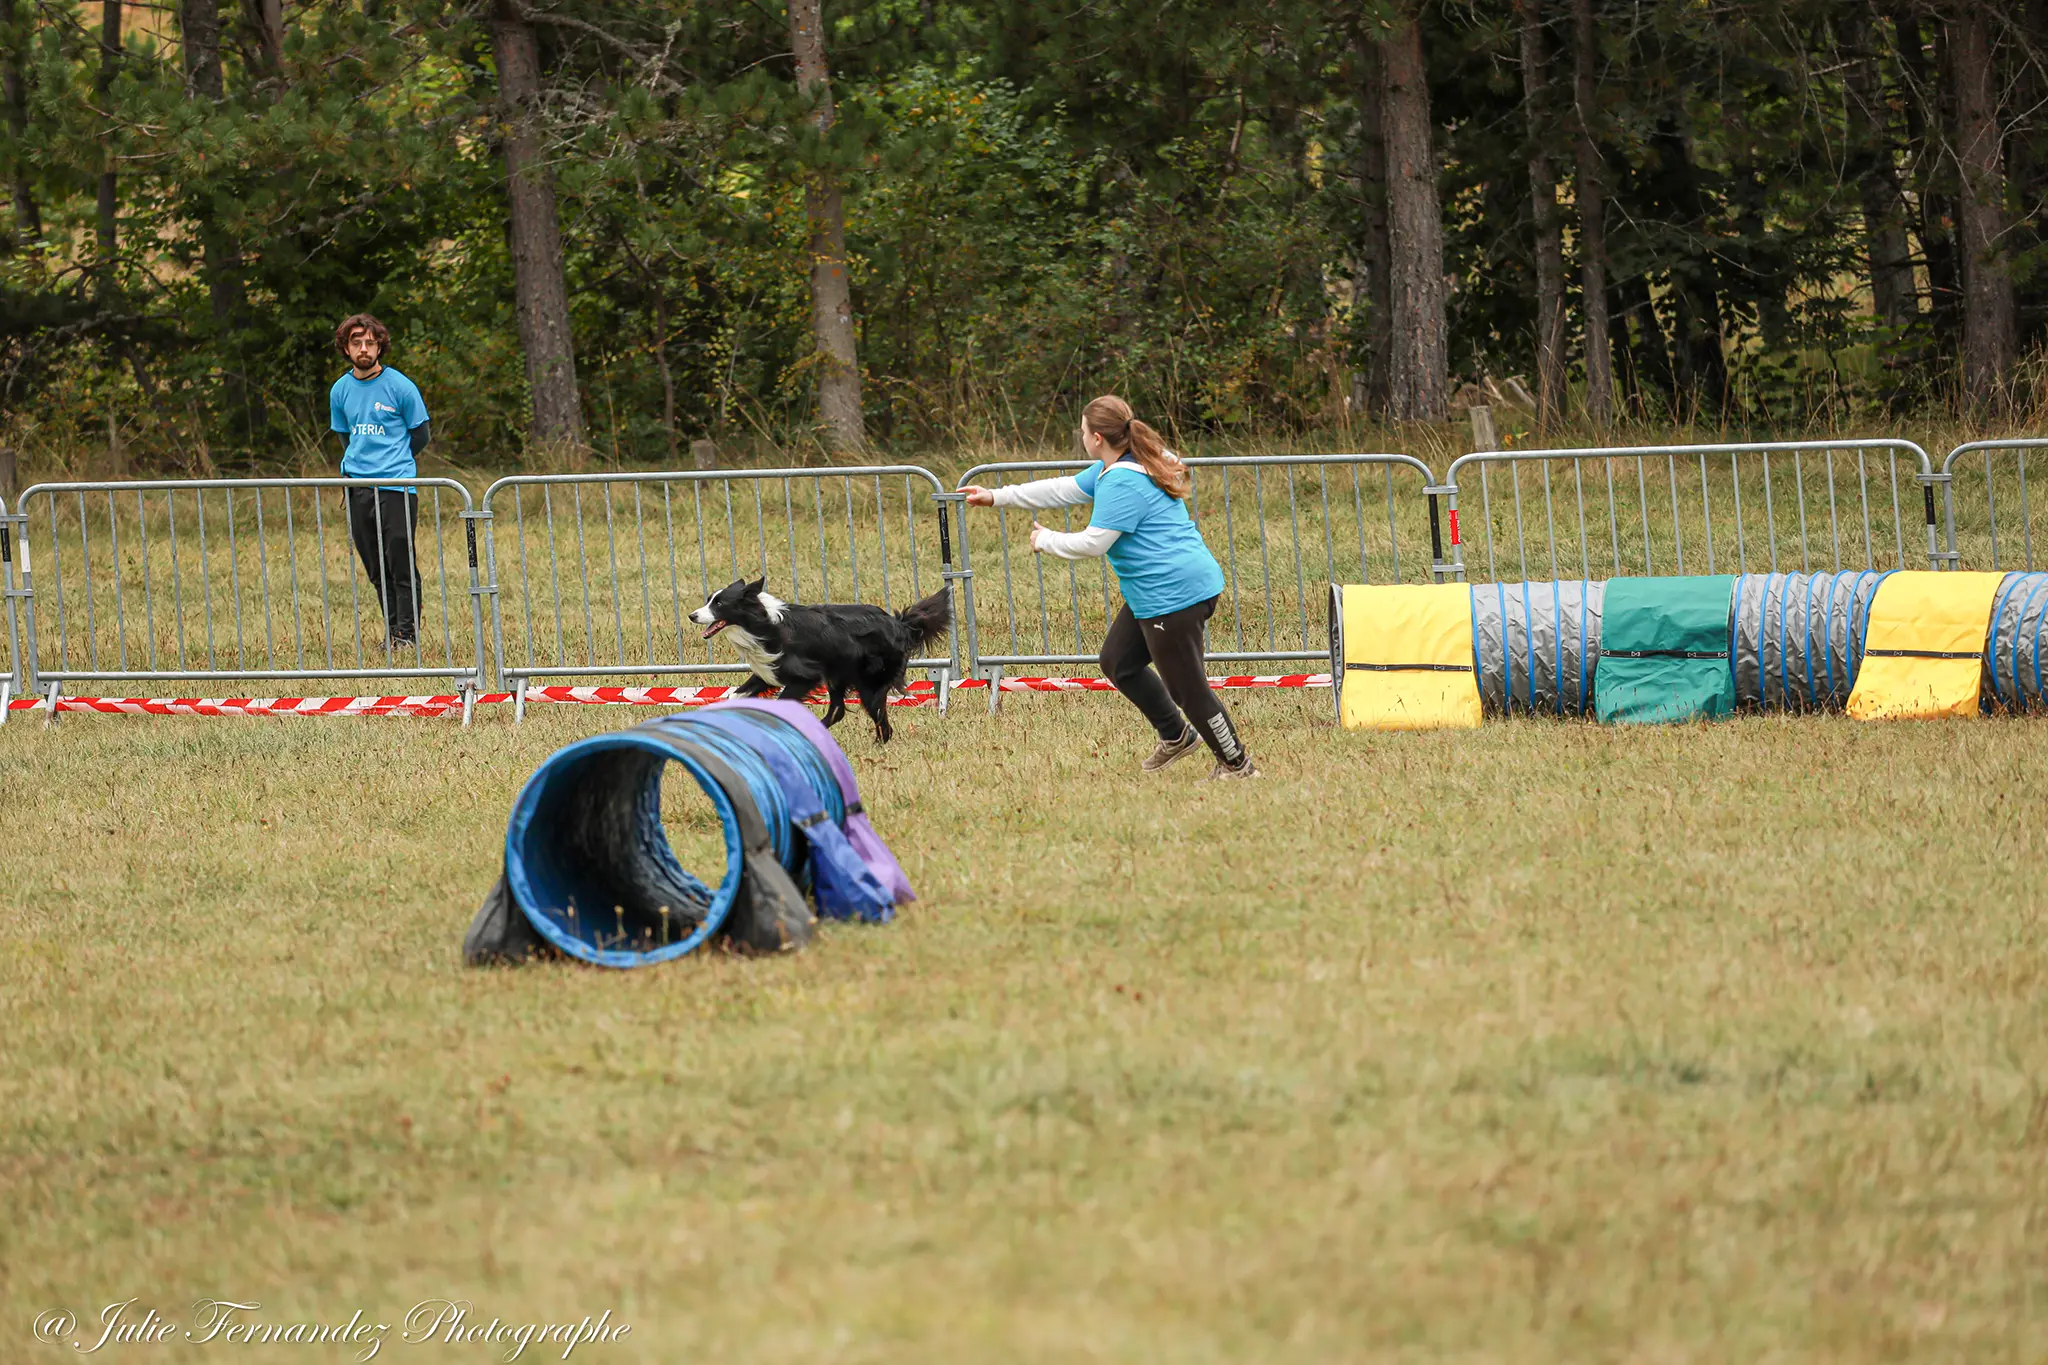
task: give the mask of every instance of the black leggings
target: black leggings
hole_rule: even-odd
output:
[[[1224,706],[1209,685],[1204,660],[1204,629],[1219,600],[1213,597],[1176,612],[1140,621],[1126,604],[1111,623],[1098,660],[1104,674],[1148,718],[1163,741],[1178,740],[1191,724],[1220,761],[1237,766],[1246,755]]]
[[[413,554],[418,512],[418,494],[401,490],[354,487],[347,489],[349,523],[352,540],[374,589],[378,590],[389,634],[394,641],[410,641],[415,637],[418,606],[423,593]]]

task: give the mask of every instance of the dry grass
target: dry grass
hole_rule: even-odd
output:
[[[907,711],[887,753],[843,729],[873,809],[926,899],[889,928],[829,928],[812,952],[780,962],[707,957],[629,975],[562,966],[478,974],[456,964],[457,937],[492,876],[511,791],[545,752],[631,714],[547,709],[527,723],[73,719],[0,730],[0,785],[9,805],[0,959],[9,1035],[0,1068],[0,1357],[34,1360],[33,1314],[133,1297],[183,1318],[201,1295],[258,1299],[268,1320],[394,1316],[436,1295],[520,1319],[622,1313],[634,1333],[588,1360],[2020,1360],[2048,1338],[2048,947],[2043,935],[2048,725],[2007,721],[1889,726],[1771,718],[1661,731],[1519,721],[1467,733],[1376,737],[1332,730],[1326,692],[1234,698],[1269,778],[1221,789],[1131,771],[1147,737],[1114,696],[1015,697],[996,721],[976,707]],[[239,1360],[343,1359],[344,1352],[240,1346]]]

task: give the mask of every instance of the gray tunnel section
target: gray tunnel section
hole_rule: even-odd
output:
[[[1476,585],[1471,588],[1475,663],[1484,711],[1495,716],[1523,712],[1569,716],[1589,715],[1592,703],[1594,672],[1599,658],[1604,581],[1567,580]]]
[[[1993,607],[1986,648],[1987,702],[1991,708],[2013,711],[2048,708],[2048,630],[2048,573],[2017,573],[2009,573],[2001,583]]]
[[[1834,573],[1745,574],[1737,578],[1733,596],[1732,663],[1738,708],[1788,711],[1839,710],[1846,706],[1862,660],[1872,602],[1887,572],[1866,570]]]

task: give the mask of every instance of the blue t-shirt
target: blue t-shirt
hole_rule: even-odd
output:
[[[1223,572],[1204,542],[1184,503],[1165,493],[1137,463],[1126,460],[1105,469],[1099,460],[1075,476],[1080,488],[1094,499],[1090,525],[1121,533],[1106,554],[1119,579],[1121,591],[1134,616],[1144,619],[1167,615],[1221,594],[1225,585]]]
[[[330,392],[331,430],[350,435],[340,469],[343,477],[371,479],[416,477],[417,471],[408,433],[430,419],[420,391],[406,376],[387,365],[375,377],[361,381],[351,371],[338,378]]]

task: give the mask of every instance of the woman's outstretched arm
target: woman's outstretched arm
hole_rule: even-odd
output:
[[[1012,508],[1041,509],[1084,504],[1093,500],[1073,476],[1063,476],[994,489],[971,485],[961,488],[970,505]]]

